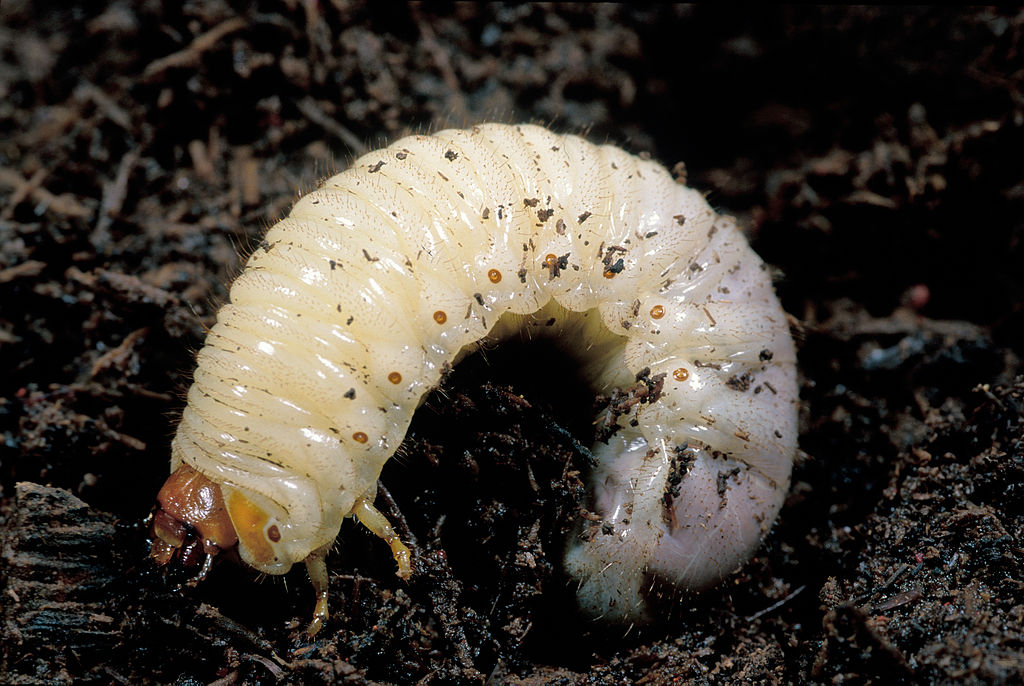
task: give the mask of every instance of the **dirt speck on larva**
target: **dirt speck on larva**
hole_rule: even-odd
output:
[[[1020,172],[1008,150],[1022,150],[1021,18],[1014,8],[763,8],[488,5],[381,7],[356,2],[234,11],[218,3],[122,3],[0,3],[0,309],[0,683],[564,683],[793,682],[1015,683],[1024,677],[1022,561],[1024,514],[1022,243]],[[689,599],[661,587],[665,618],[625,634],[578,619],[561,565],[563,537],[589,511],[584,488],[593,404],[556,350],[493,350],[461,363],[415,417],[410,439],[385,471],[377,504],[414,546],[416,574],[404,584],[376,539],[347,524],[330,559],[332,620],[312,644],[301,635],[313,603],[304,573],[260,581],[240,566],[222,563],[195,589],[156,572],[147,560],[143,520],[166,473],[169,440],[196,351],[245,255],[261,247],[262,233],[303,193],[365,151],[405,134],[496,119],[539,122],[635,150],[648,150],[723,211],[737,215],[757,251],[777,273],[776,288],[798,327],[803,452],[786,505],[758,555],[723,586]],[[616,399],[628,404],[649,386],[640,381]],[[374,174],[403,166],[400,151]],[[563,220],[585,231],[587,214]],[[701,370],[700,353],[680,370]],[[518,199],[493,212],[502,221]]]

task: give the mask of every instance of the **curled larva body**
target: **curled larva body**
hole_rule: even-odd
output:
[[[674,181],[662,165],[539,127],[491,124],[406,138],[366,156],[297,202],[289,216],[271,228],[232,287],[202,350],[173,448],[171,477],[159,496],[153,555],[160,562],[214,553],[237,542],[242,560],[265,572],[279,574],[304,560],[319,596],[314,631],[326,616],[325,555],[346,516],[354,515],[391,544],[402,576],[409,574],[408,551],[372,503],[382,465],[399,447],[418,404],[450,365],[482,339],[550,335],[574,342],[584,373],[599,393],[643,383],[647,392],[613,419],[618,430],[595,450],[601,460],[593,478],[595,509],[603,521],[586,525],[568,544],[566,569],[580,581],[579,602],[591,614],[630,621],[646,614],[644,591],[655,576],[691,590],[713,585],[746,559],[772,524],[786,492],[796,441],[795,358],[787,323],[765,269],[730,219],[717,215],[698,192]]]

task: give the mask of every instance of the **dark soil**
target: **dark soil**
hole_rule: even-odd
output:
[[[1019,683],[1024,677],[1024,379],[1024,15],[1017,9],[542,6],[401,6],[325,0],[270,2],[4,2],[0,9],[0,515],[0,683],[424,683]],[[400,583],[385,546],[354,525],[345,525],[331,566],[333,618],[314,643],[302,638],[313,600],[304,571],[261,581],[241,566],[220,564],[205,584],[186,588],[148,562],[144,520],[166,475],[172,431],[197,350],[243,254],[296,198],[359,153],[408,132],[493,120],[540,122],[688,166],[690,182],[742,221],[757,250],[778,272],[778,292],[794,320],[802,367],[801,457],[787,505],[760,554],[725,584],[696,598],[665,597],[663,622],[624,633],[577,619],[560,562],[562,543],[584,500],[594,399],[568,378],[558,351],[510,348],[465,361],[421,410],[402,450],[384,472],[379,503],[415,545],[416,575]]]

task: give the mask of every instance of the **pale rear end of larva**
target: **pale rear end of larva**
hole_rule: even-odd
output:
[[[345,517],[355,515],[392,545],[402,577],[409,573],[409,552],[372,504],[381,467],[400,445],[418,405],[447,369],[482,340],[551,336],[568,343],[596,393],[643,384],[649,393],[615,419],[618,430],[594,448],[601,462],[593,474],[593,508],[602,521],[589,521],[567,542],[566,570],[579,581],[579,604],[589,614],[626,622],[648,616],[647,590],[656,578],[690,591],[712,586],[744,562],[771,527],[785,497],[796,443],[795,355],[786,320],[763,264],[730,219],[716,214],[700,193],[675,181],[662,165],[536,126],[487,125],[406,138],[365,156],[296,203],[289,216],[271,228],[233,285],[201,352],[182,420],[173,444],[172,477],[160,496],[153,556],[161,563],[199,548],[184,533],[198,531],[207,558],[236,542],[243,561],[267,573],[280,574],[305,560],[319,597],[313,631],[326,619],[326,571],[322,562]]]

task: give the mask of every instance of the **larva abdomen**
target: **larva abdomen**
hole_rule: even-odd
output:
[[[593,613],[628,619],[644,614],[643,580],[654,574],[688,588],[701,588],[723,577],[750,553],[775,518],[787,486],[796,441],[794,352],[786,321],[766,272],[731,220],[718,216],[699,193],[673,180],[663,166],[572,136],[560,136],[540,127],[492,125],[405,138],[358,161],[297,202],[289,217],[272,227],[234,284],[200,355],[189,402],[173,445],[172,478],[161,494],[153,556],[164,563],[187,546],[187,524],[202,533],[208,556],[235,541],[203,534],[203,530],[236,531],[241,558],[258,569],[278,574],[305,560],[319,595],[317,618],[326,617],[325,555],[345,516],[354,515],[389,542],[405,575],[409,553],[371,504],[382,465],[398,448],[418,403],[468,348],[481,340],[513,337],[534,317],[555,320],[554,327],[531,327],[531,335],[562,336],[572,343],[596,391],[646,383],[649,393],[614,420],[619,432],[597,451],[603,458],[595,479],[595,507],[605,520],[600,528],[587,527],[569,546],[567,569],[581,579],[581,604]],[[206,509],[190,507],[201,492]]]

